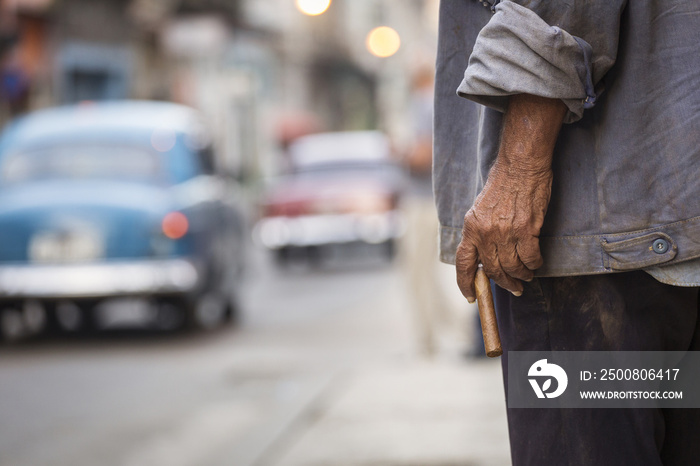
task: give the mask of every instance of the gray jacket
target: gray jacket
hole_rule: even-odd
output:
[[[681,0],[566,0],[531,0],[501,1],[494,8],[474,0],[442,0],[435,100],[434,188],[441,225],[441,260],[453,263],[465,214],[480,191],[497,154],[502,115],[509,95],[524,93],[562,99],[569,110],[554,151],[554,189],[540,240],[545,265],[536,273],[540,276],[566,276],[644,269],[666,284],[700,286],[700,231],[700,2]]]

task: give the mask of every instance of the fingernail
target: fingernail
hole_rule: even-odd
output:
[[[522,291],[513,291],[512,294],[517,297],[520,297],[522,295]]]
[[[473,304],[475,302],[475,298],[471,297],[467,297],[467,299],[468,303]]]
[[[534,279],[534,277],[527,279],[524,281],[528,282],[532,282]]]

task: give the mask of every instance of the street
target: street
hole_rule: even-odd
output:
[[[294,266],[288,271],[277,270],[264,255],[256,252],[247,280],[242,324],[206,333],[169,336],[134,331],[104,332],[86,337],[40,339],[0,349],[0,466],[120,465],[351,466],[443,466],[508,465],[509,457],[500,365],[497,361],[465,359],[463,340],[447,334],[436,357],[427,361],[417,355],[408,300],[399,267],[362,257],[349,264],[341,258],[316,271]]]
[[[0,359],[0,466],[501,466],[510,464],[501,362],[477,357],[476,309],[458,293],[453,268],[437,264],[437,217],[432,196],[432,119],[439,1],[265,0],[60,0],[0,0]],[[231,316],[235,297],[241,302],[237,325],[217,326]],[[329,251],[328,245],[376,245]],[[186,326],[217,329],[197,332],[173,331]]]

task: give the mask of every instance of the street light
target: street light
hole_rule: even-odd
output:
[[[329,7],[331,3],[331,0],[295,0],[296,6],[298,10],[307,15],[312,16],[316,16],[324,13]]]
[[[399,50],[401,43],[400,36],[393,28],[386,26],[381,26],[371,30],[366,39],[366,46],[370,53],[378,57],[383,58],[389,57],[395,54]]]

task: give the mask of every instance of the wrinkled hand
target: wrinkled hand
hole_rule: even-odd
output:
[[[521,280],[530,281],[534,276],[533,271],[542,266],[543,262],[539,246],[539,235],[551,195],[552,171],[548,166],[537,170],[532,170],[516,166],[499,158],[492,168],[486,185],[465,217],[462,238],[457,250],[456,261],[458,286],[470,303],[475,301],[474,279],[478,264],[482,262],[485,273],[500,286],[518,296],[522,295],[523,287]]]

